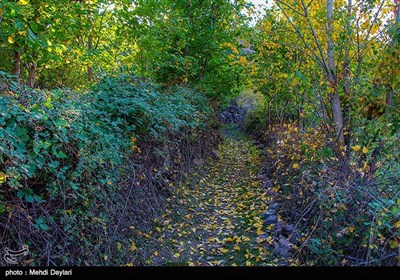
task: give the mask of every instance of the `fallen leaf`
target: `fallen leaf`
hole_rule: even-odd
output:
[[[266,232],[263,232],[260,228],[256,230],[258,231],[257,232],[256,231],[257,235],[261,235],[265,233]]]
[[[137,249],[135,242],[132,242],[130,249],[132,251],[138,250]]]
[[[352,150],[357,152],[358,151],[362,148],[358,145],[351,147]]]
[[[222,253],[226,253],[230,250],[223,248],[219,248],[219,251]]]

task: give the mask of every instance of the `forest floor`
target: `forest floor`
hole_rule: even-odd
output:
[[[168,199],[169,205],[160,219],[156,219],[154,229],[149,233],[138,233],[147,238],[146,242],[141,242],[140,247],[146,246],[151,251],[150,255],[144,256],[146,260],[144,265],[168,265],[175,266],[179,265],[212,266],[216,265],[229,266],[271,265],[279,261],[272,256],[273,241],[272,237],[265,234],[266,227],[263,223],[262,213],[266,211],[269,198],[261,188],[262,181],[256,179],[262,168],[261,151],[247,136],[242,134],[233,126],[225,126],[220,130],[224,138],[218,149],[219,159],[211,159],[198,166],[188,174],[187,179],[175,186],[174,195]],[[133,245],[135,251],[139,246]]]

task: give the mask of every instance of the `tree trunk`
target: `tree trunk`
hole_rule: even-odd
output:
[[[20,84],[21,65],[20,53],[19,51],[15,51],[14,53],[13,62],[13,74],[15,78],[16,83],[19,84]]]
[[[394,88],[391,86],[390,86],[386,95],[386,105],[385,114],[388,115],[391,113],[391,107],[393,106],[393,102]],[[395,25],[400,25],[400,1],[398,0],[394,2],[396,3],[395,11]],[[392,44],[395,49],[398,43],[396,40],[396,34],[392,39]]]
[[[93,69],[92,65],[89,65],[87,68],[87,78],[89,82],[93,81]],[[93,48],[93,39],[92,35],[89,35],[88,38],[88,42],[87,46],[89,51]]]
[[[30,64],[26,64],[26,65],[28,72],[28,85],[30,88],[34,88],[36,76],[36,73],[37,67],[35,63],[28,63]]]
[[[342,144],[344,142],[343,131],[343,120],[341,104],[339,94],[338,96],[336,86],[337,88],[336,72],[334,56],[334,51],[333,32],[334,28],[333,23],[333,4],[334,0],[327,0],[327,33],[328,37],[327,50],[327,73],[328,79],[331,89],[331,95],[330,93],[331,101],[331,105],[334,123],[334,127],[339,144]]]
[[[343,72],[344,85],[343,87],[346,102],[344,108],[344,118],[347,124],[347,128],[346,132],[348,133],[344,138],[345,144],[348,148],[347,151],[350,151],[350,136],[352,125],[351,114],[350,109],[351,111],[352,94],[350,88],[350,74],[351,76],[350,65],[351,62],[350,57],[350,50],[352,34],[351,18],[352,16],[352,0],[348,0],[347,5],[347,15],[346,30],[347,36],[344,55]]]

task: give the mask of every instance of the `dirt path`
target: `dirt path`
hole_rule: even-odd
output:
[[[228,127],[224,131],[224,141],[219,147],[218,152],[220,156],[220,160],[211,160],[193,171],[187,180],[176,187],[176,195],[169,199],[170,206],[160,220],[156,220],[155,232],[158,238],[153,240],[151,247],[156,248],[152,254],[147,257],[147,265],[239,265],[266,265],[274,262],[269,254],[271,248],[272,238],[264,234],[265,228],[261,214],[266,211],[268,198],[263,192],[260,185],[262,181],[256,180],[261,168],[260,150],[254,146],[250,140],[233,129]]]

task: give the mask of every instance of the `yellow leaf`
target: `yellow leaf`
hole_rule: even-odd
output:
[[[261,229],[257,229],[257,235],[261,235],[265,233],[265,231],[264,233]]]
[[[250,238],[248,237],[242,237],[242,240],[245,242],[249,242],[250,240]]]
[[[349,232],[352,232],[350,233],[354,232],[354,229],[356,229],[352,226],[350,227],[349,228]]]
[[[180,254],[179,253],[175,253],[173,256],[176,258],[179,258],[180,256]]]
[[[356,152],[360,150],[362,148],[358,145],[351,147],[353,151],[357,151]]]
[[[6,182],[6,174],[2,172],[0,172],[0,184],[4,184],[2,183]]]
[[[225,242],[233,242],[233,239],[230,237],[229,237],[225,239]]]
[[[132,262],[130,263],[125,264],[125,266],[129,267],[133,267],[133,263]]]
[[[236,244],[233,248],[234,250],[239,251],[240,251],[240,247],[237,245]]]
[[[107,181],[107,185],[110,185],[108,186],[112,185],[112,182],[111,181]]]
[[[367,151],[369,151],[367,147],[364,146],[362,150],[362,152],[365,154],[369,152]]]
[[[395,226],[396,228],[400,228],[400,220],[396,222]]]
[[[219,251],[222,253],[226,253],[230,250],[223,248],[219,248]]]
[[[18,3],[18,5],[22,5],[21,6],[29,4],[29,0],[19,0]]]
[[[252,266],[252,263],[250,261],[246,261],[245,265],[248,266]]]
[[[15,40],[13,36],[9,36],[7,40],[10,44],[12,44],[16,41]]]
[[[154,256],[158,256],[158,251],[155,251],[154,254]]]
[[[295,163],[295,165],[294,163],[292,167],[295,169],[299,169],[299,164]]]
[[[134,242],[132,242],[130,250],[133,251],[137,250],[137,248]]]

